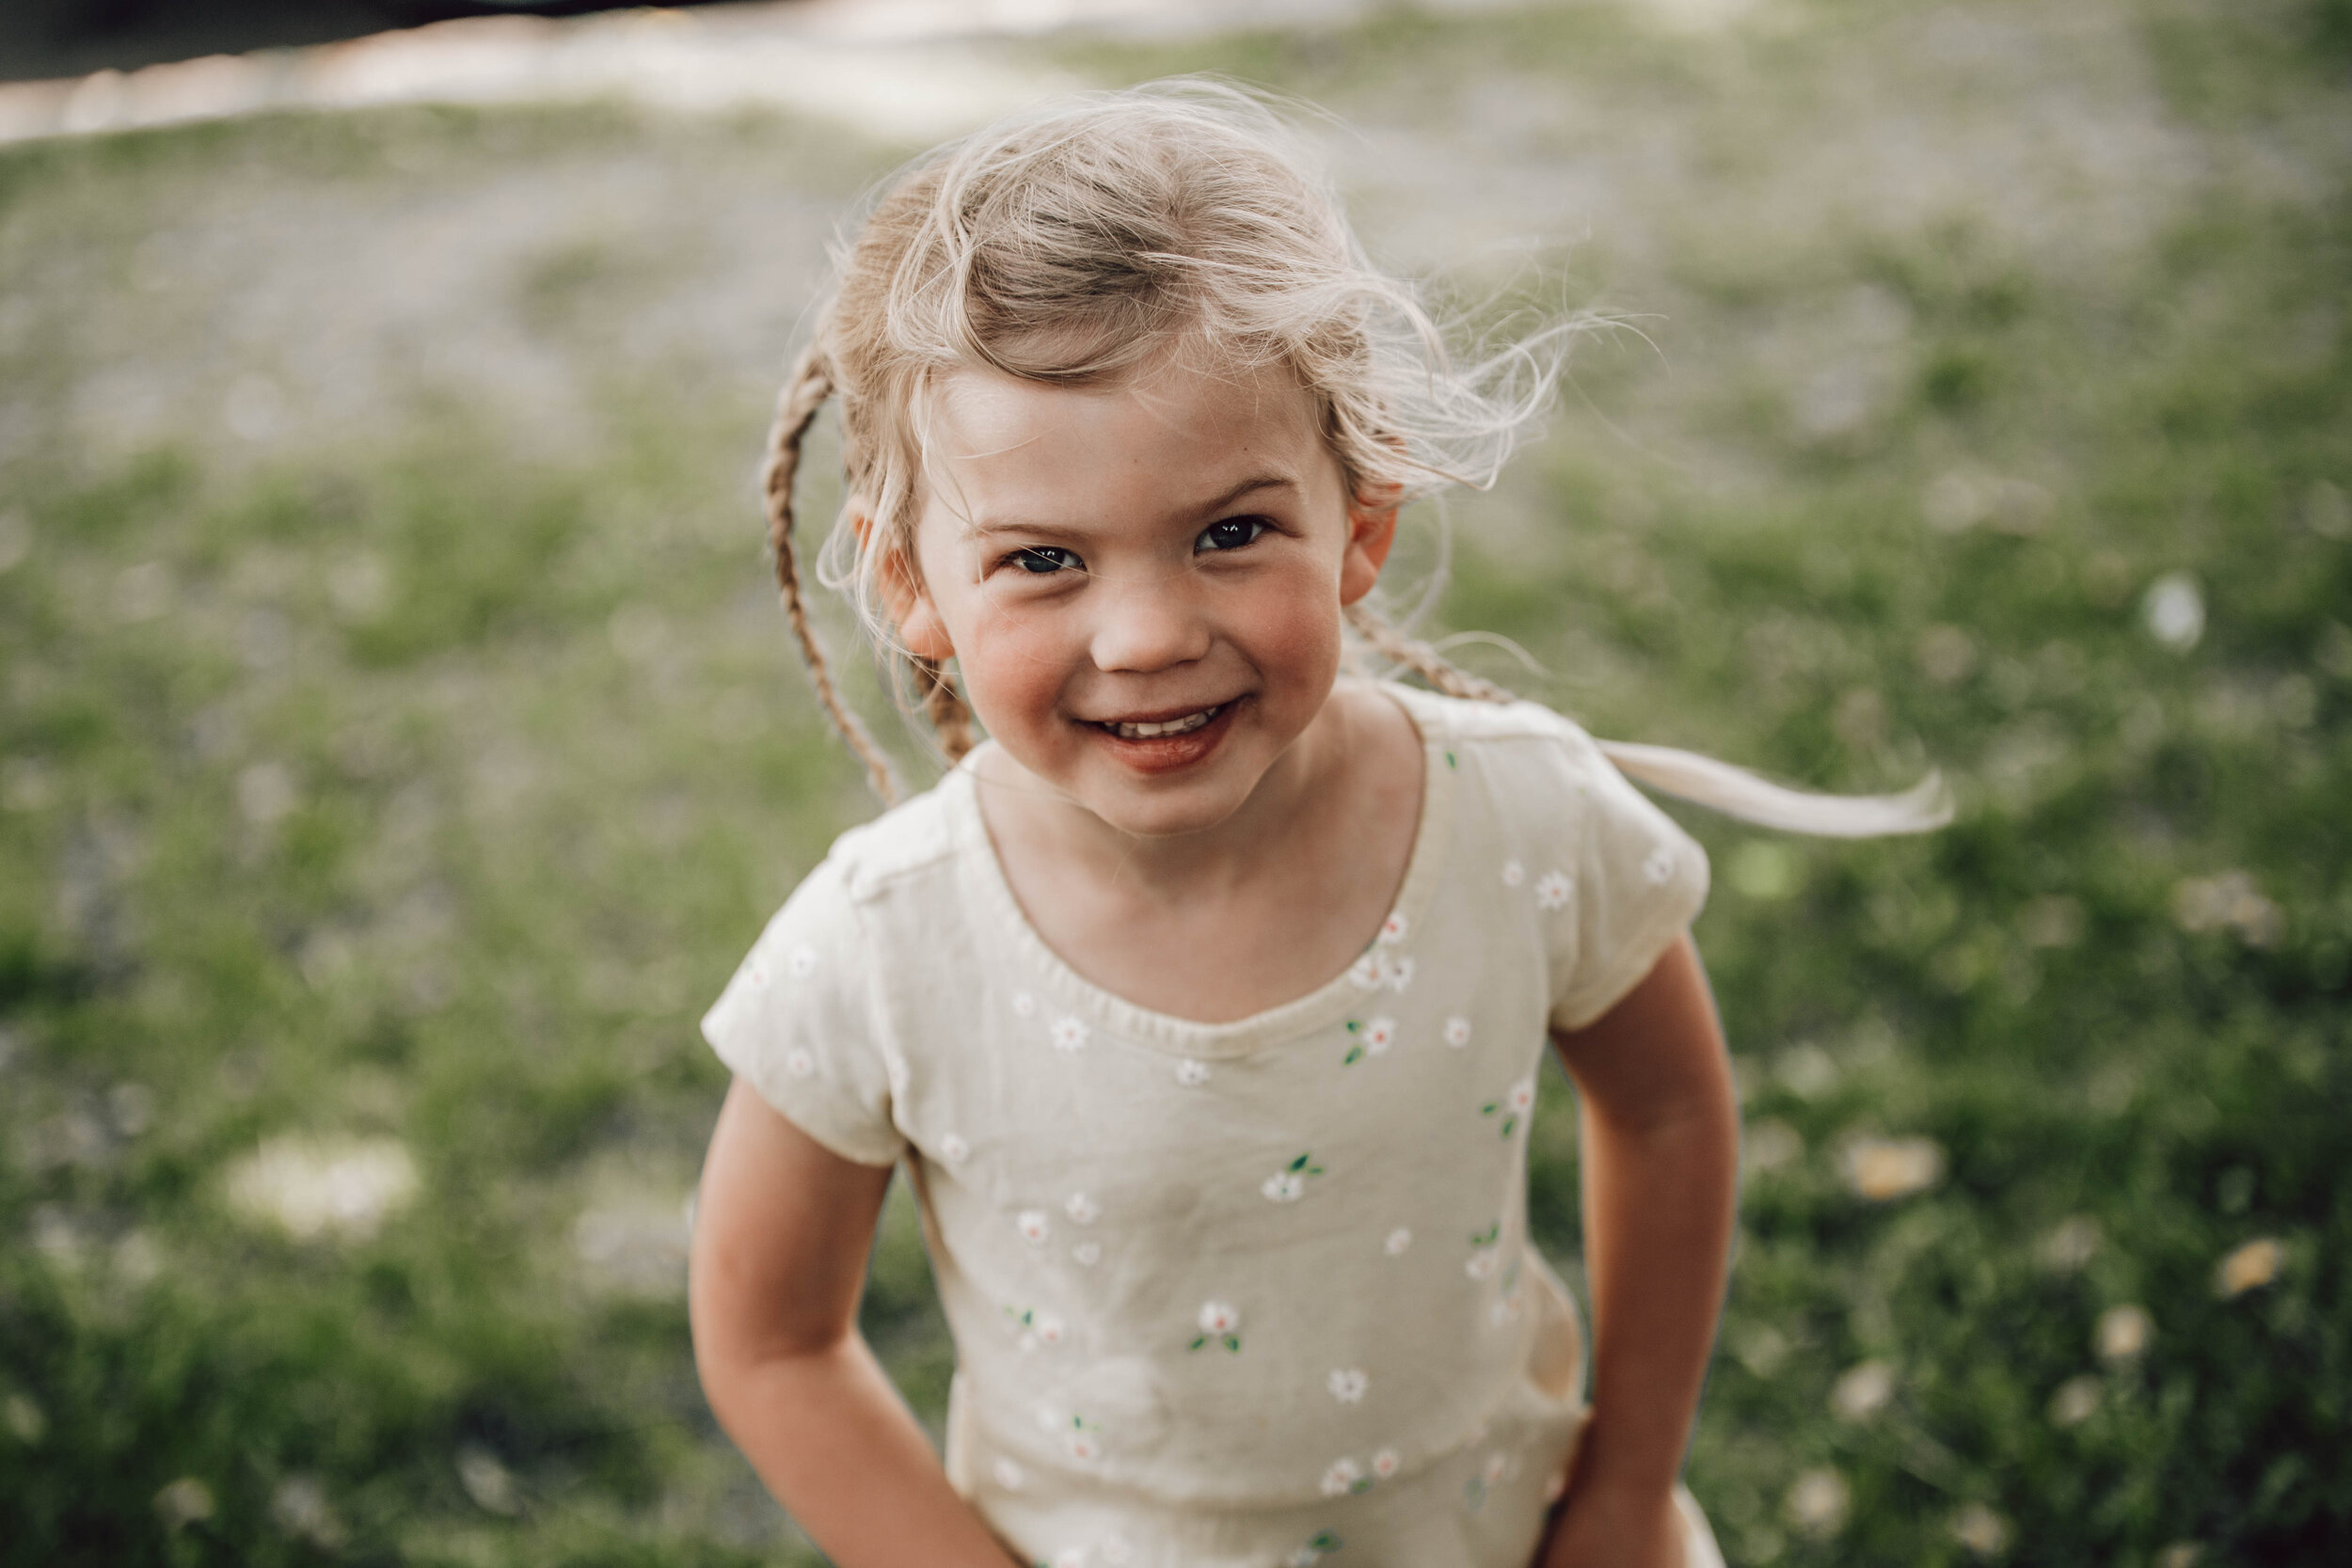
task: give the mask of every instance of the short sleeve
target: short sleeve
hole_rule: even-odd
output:
[[[1577,815],[1568,831],[1574,844],[1568,887],[1557,891],[1574,912],[1560,927],[1565,938],[1554,955],[1550,1025],[1563,1031],[1583,1028],[1605,1014],[1645,976],[1698,913],[1708,894],[1708,869],[1705,851],[1658,806],[1636,789],[1583,732],[1568,725],[1560,759]]]
[[[721,1060],[778,1112],[828,1149],[857,1164],[886,1166],[897,1163],[904,1142],[893,1120],[891,1054],[874,1001],[871,968],[856,911],[840,867],[830,860],[809,875],[766,928],[702,1023],[703,1034]]]

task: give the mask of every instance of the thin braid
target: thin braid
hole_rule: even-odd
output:
[[[762,482],[769,539],[780,599],[797,639],[816,691],[834,726],[865,766],[872,788],[887,806],[900,798],[894,768],[864,724],[844,703],[833,678],[829,661],[804,606],[792,538],[794,516],[792,495],[803,437],[834,388],[832,368],[820,346],[812,346],[799,360],[786,383],[769,437]]]
[[[1518,700],[1511,691],[1460,669],[1444,658],[1430,643],[1406,636],[1361,600],[1345,610],[1348,625],[1384,657],[1424,677],[1435,689],[1455,697],[1496,704],[1508,704]]]
[[[924,711],[950,765],[958,763],[973,750],[977,741],[972,728],[972,715],[951,674],[937,661],[909,655],[922,696]]]

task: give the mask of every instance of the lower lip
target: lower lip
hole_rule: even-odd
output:
[[[1212,720],[1196,729],[1179,734],[1127,739],[1098,724],[1089,726],[1122,765],[1137,772],[1149,774],[1165,773],[1196,765],[1213,753],[1230,731],[1240,699],[1226,703]]]

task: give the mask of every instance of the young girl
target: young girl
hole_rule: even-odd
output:
[[[957,765],[937,786],[842,837],[767,928],[704,1025],[734,1074],[701,1184],[691,1299],[698,1363],[714,1410],[798,1522],[844,1568],[1252,1568],[1718,1564],[1705,1522],[1676,1482],[1724,1291],[1738,1129],[1722,1039],[1688,929],[1708,881],[1701,850],[1617,770],[1781,826],[1859,833],[1927,826],[1928,798],[1838,802],[1791,795],[1687,753],[1599,745],[1568,721],[1457,673],[1368,609],[1402,504],[1449,480],[1486,481],[1547,388],[1542,345],[1459,372],[1405,286],[1375,274],[1280,121],[1233,90],[1183,82],[1082,100],[988,130],[916,162],[878,199],[783,401],[767,485],[777,576],[821,698],[887,798],[891,768],[839,700],[803,611],[790,531],[799,442],[823,401],[839,399],[849,490],[831,561]],[[957,1354],[944,1469],[854,1329],[877,1210],[898,1166],[913,1182]],[[1589,1405],[1578,1314],[1526,1234],[1525,1154],[1539,1057],[1549,1044],[1579,1085],[1595,1345]],[[1347,677],[1346,629],[1450,695]]]

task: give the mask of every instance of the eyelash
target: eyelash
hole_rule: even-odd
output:
[[[1248,547],[1273,529],[1270,521],[1263,516],[1247,515],[1222,519],[1203,531],[1196,544],[1196,553],[1224,553]],[[1005,559],[1004,565],[1019,567],[1029,576],[1048,577],[1071,570],[1084,570],[1084,563],[1073,551],[1058,546],[1026,546],[1011,551]],[[1248,530],[1248,536],[1236,543],[1212,546],[1206,543],[1216,531],[1239,527]]]

